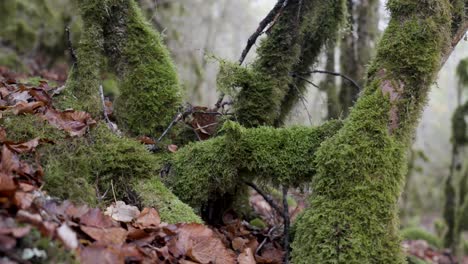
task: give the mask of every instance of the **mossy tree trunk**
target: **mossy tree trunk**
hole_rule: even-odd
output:
[[[454,18],[465,10],[453,9],[448,0],[422,1],[390,0],[387,5],[392,18],[378,47],[376,56],[368,71],[368,81],[363,94],[351,112],[342,129],[334,136],[323,143],[316,154],[317,173],[312,182],[314,190],[310,198],[310,207],[298,221],[295,239],[293,245],[293,258],[295,263],[396,263],[404,263],[398,232],[398,201],[404,180],[406,161],[405,155],[427,97],[428,91],[440,67],[444,63],[454,46],[466,32],[467,24],[458,22]]]
[[[119,0],[80,0],[79,4],[84,26],[84,30],[77,52],[78,61],[72,71],[66,88],[54,102],[61,108],[72,108],[89,112],[98,120],[102,119],[103,111],[98,90],[101,83],[101,72],[112,70],[119,74],[122,91],[116,107],[120,126],[130,136],[146,134],[153,135],[162,131],[173,117],[179,107],[180,97],[177,75],[165,47],[161,43],[159,36],[144,19],[135,1]],[[163,220],[170,223],[185,222],[202,222],[188,205],[183,203],[163,185],[159,174],[166,158],[166,154],[153,155],[139,142],[130,138],[116,136],[102,120],[82,138],[68,139],[60,131],[56,131],[33,116],[20,116],[13,118],[1,119],[2,125],[22,140],[34,137],[56,139],[57,145],[41,147],[46,176],[46,188],[51,194],[65,199],[70,198],[87,202],[96,206],[100,199],[106,202],[112,199],[99,196],[114,187],[118,199],[135,204],[157,208]]]

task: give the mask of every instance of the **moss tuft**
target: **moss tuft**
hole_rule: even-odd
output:
[[[110,6],[112,11],[110,22],[106,24],[106,51],[121,80],[120,87],[120,93],[115,102],[115,113],[121,128],[135,135],[153,135],[164,130],[172,120],[181,102],[180,88],[175,67],[167,49],[164,45],[160,36],[145,19],[135,1],[128,1],[114,0]]]

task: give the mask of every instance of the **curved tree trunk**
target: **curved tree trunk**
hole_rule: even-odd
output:
[[[369,78],[363,94],[351,112],[342,129],[333,137],[322,144],[316,155],[317,173],[312,182],[314,190],[310,200],[310,207],[299,220],[293,245],[293,259],[295,263],[404,263],[398,232],[398,201],[404,180],[406,161],[405,154],[425,103],[429,89],[439,69],[448,57],[455,45],[466,31],[466,23],[457,23],[455,18],[463,14],[464,10],[453,9],[448,0],[422,1],[390,0],[388,4],[392,18],[379,45],[376,57],[368,71]]]

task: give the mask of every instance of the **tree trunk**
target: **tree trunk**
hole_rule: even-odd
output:
[[[365,83],[365,69],[371,58],[374,53],[375,44],[378,34],[379,10],[379,0],[362,0],[358,1],[348,0],[347,3],[349,18],[349,30],[342,40],[341,45],[341,72],[354,80],[362,87]],[[352,107],[357,99],[359,94],[359,89],[348,82],[343,82],[340,91],[340,98],[341,110],[345,118],[349,113],[350,107]]]
[[[446,59],[455,45],[466,31],[467,24],[454,23],[454,17],[465,11],[453,10],[448,0],[440,0],[427,2],[398,0],[390,0],[387,5],[391,13],[392,18],[378,47],[377,54],[368,71],[368,82],[362,96],[353,109],[343,128],[334,136],[323,143],[316,154],[317,174],[312,181],[313,193],[310,198],[310,205],[297,224],[296,236],[293,245],[293,261],[297,263],[404,263],[398,232],[398,201],[404,180],[406,161],[406,152],[426,100],[429,89],[439,69]]]

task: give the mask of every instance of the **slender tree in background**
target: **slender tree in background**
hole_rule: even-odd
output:
[[[459,64],[456,71],[458,79],[457,96],[457,107],[454,112],[452,119],[452,158],[449,173],[445,183],[445,199],[444,216],[447,226],[447,231],[444,238],[444,246],[451,249],[455,254],[459,249],[461,231],[468,229],[468,221],[466,217],[468,216],[468,199],[466,199],[466,193],[468,189],[468,165],[466,162],[468,148],[466,146],[468,142],[466,124],[465,118],[468,114],[468,102],[463,103],[463,91],[468,85],[468,59],[464,59]]]
[[[348,18],[348,29],[341,40],[340,64],[342,73],[357,81],[362,88],[365,83],[366,77],[366,68],[369,63],[372,56],[373,56],[378,35],[379,35],[378,27],[379,19],[379,0],[347,0]],[[340,105],[343,116],[347,116],[349,112],[349,108],[353,106],[358,97],[359,92],[359,88],[349,84],[349,82],[343,82],[339,93]]]

